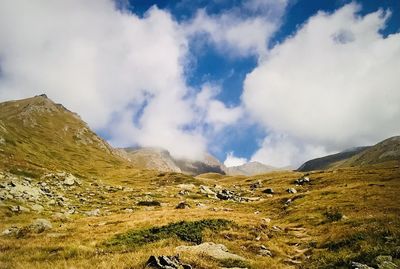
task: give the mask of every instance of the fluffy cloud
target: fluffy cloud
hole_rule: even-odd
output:
[[[243,110],[240,106],[234,107],[228,107],[223,103],[215,99],[215,96],[221,91],[218,87],[208,84],[203,85],[203,89],[197,94],[195,103],[199,110],[204,112],[204,122],[209,124],[214,127],[217,131],[226,126],[236,123],[240,119],[243,114]]]
[[[215,45],[218,49],[235,56],[246,56],[250,55],[265,56],[267,52],[267,44],[269,40],[278,28],[280,24],[280,19],[284,13],[288,0],[270,1],[250,0],[252,1],[245,1],[243,5],[238,9],[232,9],[216,15],[208,15],[205,10],[199,10],[194,18],[186,27],[186,32],[192,36],[203,33],[208,37],[209,41]]]
[[[134,143],[163,147],[180,156],[195,157],[206,149],[206,140],[195,130],[188,130],[185,126],[195,121],[195,115],[191,107],[190,92],[185,84],[184,71],[188,40],[181,28],[173,19],[168,12],[153,7],[142,18],[124,11],[117,10],[112,0],[64,1],[43,0],[38,3],[30,1],[1,1],[0,6],[0,100],[23,98],[45,92],[54,100],[77,112],[95,129],[110,129],[111,141],[116,145],[130,145]]]
[[[247,76],[244,86],[243,101],[248,110],[266,129],[270,136],[266,138],[260,150],[252,158],[276,165],[285,165],[306,160],[305,156],[316,155],[321,152],[331,152],[358,145],[370,144],[400,132],[400,93],[399,89],[400,79],[398,72],[400,68],[400,33],[383,37],[379,32],[385,25],[385,21],[390,14],[381,10],[364,16],[356,15],[360,7],[355,4],[349,4],[331,14],[320,12],[311,18],[299,29],[297,33],[272,49],[268,54],[268,58],[263,60],[256,69]]]
[[[226,167],[230,167],[239,166],[246,163],[247,161],[247,159],[245,158],[236,157],[233,152],[228,152],[227,156],[226,157],[226,161],[225,159],[224,164]]]

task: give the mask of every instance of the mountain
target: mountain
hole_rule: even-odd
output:
[[[126,152],[130,162],[136,167],[144,169],[149,169],[161,171],[166,172],[182,172],[180,168],[176,164],[174,160],[168,151],[164,149],[158,148],[148,147],[150,148],[126,148],[124,149]]]
[[[400,161],[400,136],[395,136],[378,143],[375,145],[366,149],[343,162],[340,166],[341,167],[356,166],[360,166],[395,161]]]
[[[182,172],[188,174],[193,175],[197,175],[205,173],[214,173],[225,174],[224,170],[225,166],[216,158],[210,154],[206,153],[203,158],[202,160],[179,159],[175,159],[176,164],[179,166]]]
[[[174,158],[167,150],[161,148],[149,147],[139,148],[127,148],[123,149],[126,153],[129,160],[134,167],[141,169],[148,169],[166,172],[179,172],[191,175],[197,175],[210,172],[225,174],[224,169],[225,167],[216,158],[209,154],[205,154],[202,160],[195,160],[178,158]]]
[[[310,160],[301,165],[297,170],[303,172],[315,170],[322,170],[330,168],[336,165],[340,162],[348,159],[360,153],[369,148],[370,147],[357,147],[355,148],[349,149],[338,153],[322,157]]]
[[[273,171],[280,170],[280,169],[260,163],[261,162],[249,162],[239,166],[230,167],[226,167],[225,170],[226,174],[231,175],[242,175],[251,176],[259,174],[261,174]]]
[[[354,148],[335,154],[311,160],[306,162],[296,170],[303,172],[315,170],[322,170],[332,168],[358,166],[377,164],[387,162],[396,161],[400,161],[400,136],[396,136],[387,139],[372,146]]]
[[[66,170],[71,172],[95,174],[105,168],[128,165],[127,161],[105,141],[95,134],[78,115],[70,111],[60,104],[56,104],[45,95],[41,95],[21,100],[0,103],[0,168],[15,169],[21,173],[25,171],[38,172],[45,170]]]

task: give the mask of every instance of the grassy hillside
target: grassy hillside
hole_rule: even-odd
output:
[[[40,174],[47,170],[62,170],[87,175],[95,175],[104,173],[104,170],[127,165],[126,161],[118,156],[108,144],[91,131],[87,125],[75,114],[69,111],[61,105],[54,103],[45,96],[38,96],[27,99],[0,103],[0,168],[22,174]]]

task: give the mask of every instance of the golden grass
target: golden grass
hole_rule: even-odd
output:
[[[210,231],[205,232],[205,240],[225,244],[231,252],[245,257],[248,261],[249,267],[254,269],[271,268],[347,268],[350,260],[358,260],[371,264],[376,254],[389,254],[395,257],[395,262],[399,264],[396,248],[400,245],[400,199],[398,194],[400,189],[400,172],[397,166],[379,166],[372,167],[340,169],[310,173],[311,184],[302,186],[294,186],[293,181],[304,174],[295,172],[277,172],[252,177],[203,175],[194,178],[173,173],[168,173],[160,176],[158,172],[119,169],[106,171],[101,179],[104,184],[125,186],[131,188],[129,191],[120,191],[113,193],[104,193],[105,198],[114,201],[113,205],[108,206],[111,215],[95,217],[74,216],[70,222],[53,222],[54,228],[48,232],[29,235],[23,238],[7,237],[0,237],[0,268],[142,268],[150,255],[169,255],[176,254],[175,247],[187,243],[173,237],[126,251],[113,250],[105,247],[103,243],[115,235],[129,231],[164,225],[183,220],[189,221],[216,218],[226,219],[235,222],[237,226],[216,232]],[[198,185],[205,184],[210,186],[216,184],[235,190],[234,186],[246,196],[258,196],[263,198],[258,202],[240,203],[210,199],[195,193],[187,196],[179,196],[177,184],[190,182]],[[27,224],[36,216],[32,214],[10,215],[5,207],[1,207],[0,231],[14,224],[22,226]],[[217,261],[199,256],[183,254],[182,259],[196,268],[218,268],[221,264]],[[147,197],[161,201],[163,207],[136,207],[135,203]],[[262,257],[257,254],[262,244],[273,252],[273,257]],[[338,212],[344,215],[343,219],[334,222],[327,217],[326,212]],[[176,204],[185,199],[193,208],[181,210],[175,209]],[[248,186],[258,180],[263,181],[263,188],[251,192]],[[276,193],[273,197],[268,197],[261,192],[264,188],[273,188]],[[133,213],[121,213],[121,209],[129,206],[135,209]],[[285,191],[290,187],[296,187],[298,194],[290,194]],[[199,202],[205,204],[208,208],[198,208],[194,205]],[[288,206],[284,205],[288,198],[295,200]],[[46,211],[42,217],[50,218],[51,212]],[[222,208],[228,208],[233,211],[217,210]],[[267,223],[264,218],[270,218],[271,222]],[[292,260],[302,262],[296,265]]]

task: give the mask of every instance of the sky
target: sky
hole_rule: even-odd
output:
[[[45,93],[53,100],[80,114],[90,127],[115,147],[140,146],[162,147],[178,158],[202,159],[205,152],[211,153],[228,166],[239,165],[249,161],[257,161],[277,167],[298,166],[305,161],[356,146],[370,145],[400,133],[400,0],[330,1],[308,0],[216,0],[212,1],[196,0],[153,1],[149,0],[118,0],[18,1],[6,0],[0,2],[0,101],[25,98]]]

